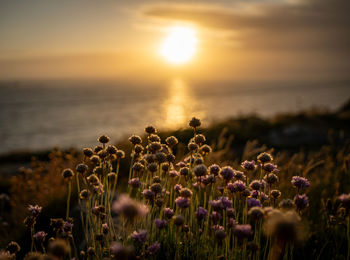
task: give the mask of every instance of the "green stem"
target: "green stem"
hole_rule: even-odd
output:
[[[69,214],[70,201],[71,191],[71,181],[69,181],[68,186],[68,192],[67,203],[66,216],[66,220],[68,220]]]

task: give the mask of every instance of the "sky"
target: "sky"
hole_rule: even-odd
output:
[[[230,80],[269,80],[273,79],[294,80],[349,80],[350,60],[350,0],[284,0],[190,1],[141,1],[103,0],[99,1],[85,0],[31,0],[0,0],[0,80],[35,79],[106,78],[149,80],[156,80],[175,75],[182,75],[192,79],[205,81]],[[170,27],[179,25],[194,28],[198,39],[197,53],[189,63],[178,66],[170,65],[160,54],[160,46]]]

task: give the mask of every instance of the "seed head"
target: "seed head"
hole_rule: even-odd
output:
[[[254,160],[250,161],[245,160],[245,161],[241,163],[241,167],[246,170],[248,171],[252,171],[256,169],[256,167],[257,167],[255,162]]]
[[[114,154],[112,155],[116,154],[117,150],[117,148],[113,145],[108,145],[108,148],[107,146],[106,151],[109,152],[107,153],[111,155]]]
[[[233,233],[236,237],[240,239],[244,239],[248,238],[253,234],[252,230],[251,225],[247,224],[238,224],[233,227]]]
[[[273,173],[270,173],[266,175],[265,178],[264,178],[267,183],[271,185],[272,184],[276,183],[278,181],[278,177],[277,175]]]
[[[144,149],[142,145],[138,144],[134,146],[134,150],[136,154],[141,154],[142,153]]]
[[[165,162],[167,158],[165,153],[161,152],[157,152],[155,155],[155,158],[156,160],[159,164]]]
[[[246,200],[248,208],[255,207],[262,207],[262,206],[259,200],[258,200],[254,198],[249,198]]]
[[[20,250],[21,249],[18,243],[13,241],[11,242],[7,245],[6,250],[7,251],[11,254],[17,254]]]
[[[139,178],[132,178],[134,179],[130,179],[129,182],[130,186],[132,186],[134,188],[139,188],[141,186],[141,182],[140,182]]]
[[[276,170],[277,169],[277,165],[275,165],[271,163],[265,163],[262,167],[264,171],[265,171],[270,173]]]
[[[182,188],[179,192],[181,196],[187,198],[191,198],[192,196],[192,191],[190,189],[186,188]]]
[[[86,164],[82,163],[80,165],[79,163],[76,167],[76,171],[81,174],[85,174],[88,170],[88,166]]]
[[[131,234],[131,236],[133,239],[141,244],[145,243],[147,239],[147,231],[145,230],[140,230],[139,232],[135,231]]]
[[[194,142],[198,145],[199,145],[203,144],[206,140],[205,136],[201,134],[197,134],[194,138]]]
[[[250,186],[251,189],[256,190],[260,190],[261,186],[261,184],[259,180],[255,180],[251,182],[249,186]]]
[[[252,220],[257,221],[263,218],[264,214],[264,211],[260,208],[262,207],[253,207],[248,211],[248,215]]]
[[[141,144],[142,142],[142,140],[140,136],[136,135],[131,135],[133,136],[129,137],[129,141],[134,145]]]
[[[183,216],[181,215],[177,215],[173,217],[174,220],[174,224],[177,226],[182,226],[184,224],[185,220]]]
[[[116,153],[117,158],[118,160],[124,158],[125,158],[125,152],[123,150],[119,150],[119,148]]]
[[[234,176],[234,171],[231,166],[226,166],[221,169],[220,174],[224,180],[225,179],[227,182],[230,181]]]
[[[86,157],[90,158],[93,154],[93,150],[90,148],[83,148],[83,153]]]
[[[181,167],[179,171],[180,175],[185,176],[187,176],[189,173],[189,168],[187,167],[182,167],[182,169]]]
[[[293,186],[299,189],[304,189],[309,187],[310,185],[310,183],[306,178],[298,176],[293,176],[291,182]]]
[[[169,219],[173,217],[174,213],[174,211],[172,209],[168,208],[164,208],[164,211],[163,209],[165,217]]]
[[[160,142],[151,142],[147,147],[148,150],[152,153],[156,153],[156,152],[161,150],[162,146]]]
[[[157,133],[157,129],[154,127],[150,125],[151,126],[148,126],[145,128],[145,132],[150,135],[150,134],[154,134]]]
[[[268,153],[264,152],[260,154],[259,154],[257,158],[260,163],[264,164],[269,162],[273,160],[273,157]]]
[[[94,153],[97,154],[99,153],[97,152],[99,152],[104,149],[103,148],[101,145],[97,145],[99,146],[95,146],[94,149]]]
[[[169,147],[173,148],[174,146],[178,144],[178,140],[175,136],[171,136],[167,138],[166,138],[165,142],[169,145]]]
[[[103,135],[99,137],[98,140],[100,143],[105,144],[109,142],[110,140],[110,139],[107,135]]]
[[[158,164],[154,162],[149,164],[148,165],[147,167],[149,171],[153,173],[157,171],[158,169]]]
[[[62,171],[62,175],[64,179],[70,179],[74,176],[74,172],[70,169],[65,169]]]
[[[201,125],[201,121],[198,119],[194,117],[190,120],[189,125],[189,126],[195,129]]]
[[[281,196],[281,192],[278,190],[271,190],[271,193],[270,194],[273,199],[277,199]]]
[[[95,164],[99,164],[100,162],[100,157],[96,155],[94,155],[90,157],[90,161]]]
[[[194,174],[198,177],[205,176],[207,173],[207,168],[204,164],[200,164],[196,166],[195,166],[193,170]]]
[[[155,183],[153,184],[152,184],[150,188],[153,193],[155,194],[159,194],[162,190],[162,185],[159,183]]]
[[[198,149],[198,145],[197,144],[193,142],[189,142],[188,147],[189,150],[192,151],[196,151]]]

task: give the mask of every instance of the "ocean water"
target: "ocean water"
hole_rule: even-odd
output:
[[[255,82],[251,83],[241,82],[208,83],[204,84],[189,82],[178,77],[167,82],[148,84],[136,84],[108,81],[41,81],[19,82],[1,82],[0,87],[0,154],[23,150],[36,150],[49,149],[55,146],[63,148],[92,146],[97,144],[96,138],[101,134],[107,134],[114,140],[135,133],[141,133],[146,125],[151,124],[160,129],[167,129],[185,127],[192,116],[200,117],[205,125],[217,119],[227,118],[231,116],[255,113],[265,117],[284,112],[294,112],[313,107],[326,108],[332,110],[337,109],[350,98],[350,82]]]

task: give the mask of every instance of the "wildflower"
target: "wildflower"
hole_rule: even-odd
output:
[[[64,240],[62,239],[56,239],[49,243],[49,248],[48,250],[50,255],[54,256],[59,259],[64,259],[68,256],[71,251],[70,245]]]
[[[171,163],[175,162],[176,157],[174,157],[176,156],[170,153],[168,155],[167,153],[166,160],[167,162]]]
[[[192,152],[197,150],[198,149],[198,145],[197,144],[193,142],[189,142],[188,147],[188,149]]]
[[[169,219],[173,217],[174,213],[175,212],[171,209],[169,208],[165,208],[163,209],[165,217]]]
[[[103,168],[100,166],[98,166],[93,169],[93,173],[99,176],[102,176],[103,174]]]
[[[165,153],[161,152],[157,152],[155,155],[155,158],[156,160],[159,164],[165,162],[167,158]]]
[[[256,169],[257,166],[256,165],[254,160],[250,161],[245,160],[245,161],[241,163],[241,167],[246,170],[248,171],[252,171]]]
[[[157,194],[161,192],[162,191],[162,187],[160,183],[155,183],[151,185],[150,190],[155,194]]]
[[[226,233],[223,227],[218,225],[214,225],[213,227],[215,238],[220,241],[224,239],[226,237]]]
[[[145,216],[148,212],[148,210],[147,206],[136,201],[132,199],[127,195],[120,195],[119,199],[115,202],[113,203],[112,208],[115,212],[132,221],[136,218],[140,217],[140,218]]]
[[[227,182],[231,180],[234,176],[234,171],[230,166],[226,166],[222,168],[220,172],[220,174]]]
[[[148,164],[147,168],[148,168],[149,171],[153,173],[157,171],[158,169],[158,164],[153,162],[153,163]]]
[[[304,189],[309,187],[310,185],[309,181],[306,178],[298,176],[293,176],[291,182],[293,186],[299,189]]]
[[[182,189],[182,185],[180,184],[176,184],[174,185],[174,189],[177,193],[178,192]]]
[[[129,140],[134,146],[138,144],[141,144],[142,142],[142,140],[140,136],[136,135],[132,135],[129,139]]]
[[[271,163],[267,163],[262,166],[263,170],[270,173],[277,169],[277,165],[275,165]]]
[[[297,194],[294,198],[294,203],[296,206],[298,210],[302,210],[303,209],[307,206],[309,202],[308,198],[305,194],[301,195]]]
[[[102,150],[98,152],[98,155],[102,160],[108,156],[108,154],[106,150]]]
[[[237,226],[237,224],[234,218],[229,218],[227,225],[227,228],[232,229],[236,224]]]
[[[219,173],[221,169],[218,165],[214,164],[212,165],[208,168],[211,175],[212,174],[215,176],[217,176]]]
[[[108,179],[112,182],[113,182],[116,180],[117,174],[115,172],[111,172],[107,174]]]
[[[91,148],[83,148],[83,153],[86,157],[90,158],[93,154],[93,152]]]
[[[48,234],[42,231],[40,231],[38,232],[37,233],[33,235],[33,239],[39,244],[43,243],[47,235]]]
[[[141,154],[142,153],[144,149],[142,145],[138,144],[137,143],[134,147],[134,152],[137,154]]]
[[[270,194],[273,199],[277,199],[281,196],[281,192],[278,190],[271,190]]]
[[[99,183],[100,183],[99,179],[95,174],[91,174],[91,175],[87,177],[87,180],[90,185],[95,185]]]
[[[139,172],[143,171],[144,169],[144,165],[139,162],[135,162],[137,163],[134,163],[132,167],[133,171],[138,173]]]
[[[105,144],[109,142],[110,140],[110,139],[107,135],[103,135],[99,137],[98,140],[100,143]]]
[[[93,214],[97,216],[104,213],[105,211],[105,207],[102,205],[98,205],[100,206],[95,206],[91,209]]]
[[[246,188],[246,189],[241,192],[241,195],[245,197],[246,197],[250,196],[250,190]]]
[[[100,162],[100,157],[96,156],[98,155],[94,155],[90,157],[90,161],[95,164],[101,163]]]
[[[245,239],[249,237],[253,234],[252,230],[251,225],[247,224],[238,224],[233,227],[233,233],[237,238],[241,239]]]
[[[152,142],[147,146],[148,150],[152,153],[155,153],[160,150],[161,150],[162,146],[161,146],[160,142]]]
[[[289,210],[293,208],[293,201],[289,199],[285,199],[283,200],[279,203],[279,207],[282,209]]]
[[[91,257],[95,256],[95,252],[96,254],[95,248],[91,247],[90,246],[87,250],[88,255]]]
[[[205,136],[201,134],[197,134],[194,138],[194,142],[198,145],[199,145],[203,144],[206,140]]]
[[[249,186],[250,186],[251,189],[256,190],[260,190],[261,186],[261,184],[259,180],[255,180],[251,182]]]
[[[113,145],[108,145],[106,149],[106,151],[109,153],[107,154],[113,155],[111,154],[116,154],[117,152],[117,148]]]
[[[63,178],[67,179],[71,179],[74,175],[74,172],[70,169],[64,169],[62,172],[62,174]]]
[[[182,226],[184,224],[185,220],[183,216],[181,215],[177,215],[173,217],[174,220],[174,224],[177,226]]]
[[[177,197],[179,198],[175,199],[175,202],[178,208],[179,207],[180,209],[184,209],[189,207],[190,206],[190,202],[189,198],[183,197]]]
[[[161,141],[161,140],[159,136],[155,134],[152,134],[148,136],[149,143],[150,142],[156,142],[160,143]]]
[[[158,229],[162,229],[166,227],[167,225],[167,221],[165,220],[160,219],[156,218],[154,222],[156,226]]]
[[[108,234],[109,230],[108,224],[107,223],[103,223],[102,226],[102,230],[103,234]]]
[[[21,249],[18,243],[13,241],[11,242],[7,245],[6,250],[7,251],[11,254],[17,254],[20,250]]]
[[[157,254],[157,253],[160,249],[160,243],[156,242],[152,244],[147,247],[147,251],[148,251],[150,255],[154,255]]]
[[[219,200],[213,200],[209,201],[209,203],[211,206],[215,211],[219,211],[223,209],[224,207],[223,203],[221,199],[217,199]]]
[[[192,191],[190,189],[186,188],[182,188],[179,192],[182,197],[191,198],[192,194]]]
[[[210,219],[215,223],[220,221],[222,218],[221,214],[219,212],[215,211],[213,211],[210,215]]]
[[[264,194],[266,193],[260,192],[260,199],[262,203],[269,200],[269,199],[268,195]]]
[[[273,157],[268,153],[264,152],[264,153],[259,154],[257,158],[260,163],[264,164],[269,162],[273,160]]]
[[[150,125],[151,126],[147,126],[145,129],[145,132],[150,135],[151,134],[155,134],[157,131],[158,130],[154,127]]]
[[[195,129],[201,125],[201,121],[198,119],[194,117],[190,120],[189,125],[189,126]]]
[[[341,194],[338,198],[338,199],[341,203],[346,209],[350,209],[350,194]]]
[[[250,196],[257,199],[259,196],[259,191],[255,190],[251,191],[251,192]]]
[[[119,259],[121,260],[132,259],[133,252],[133,248],[129,246],[125,247],[120,243],[118,242],[113,242],[110,248],[110,251],[113,257],[112,259]]]
[[[195,175],[198,177],[206,175],[207,171],[207,167],[203,164],[201,164],[196,166],[195,166],[193,170]]]
[[[42,207],[41,207],[37,205],[33,206],[34,205],[30,205],[29,204],[28,209],[32,217],[33,216],[34,218],[38,217],[38,216],[41,212],[42,211]]]
[[[221,201],[224,208],[231,208],[233,203],[232,203],[231,199],[230,201],[227,197],[219,197],[220,202]]]
[[[246,177],[243,172],[235,170],[234,173],[234,178],[237,180],[242,180],[242,181],[246,179]]]
[[[181,168],[186,166],[186,163],[182,161],[179,162],[175,165],[178,166],[180,168]]]
[[[142,244],[146,242],[147,238],[147,231],[145,230],[140,230],[139,232],[135,231],[131,234],[131,237],[136,241],[137,241]]]
[[[58,218],[56,219],[50,219],[50,225],[52,228],[54,232],[62,231],[64,226],[64,220],[62,218]]]
[[[189,168],[187,167],[182,167],[182,169],[181,167],[179,171],[180,175],[185,176],[187,176],[189,173]]]
[[[228,183],[226,187],[229,191],[233,193],[234,192],[241,192],[245,190],[246,188],[245,184],[241,181],[237,181],[233,183]]]
[[[144,190],[143,190],[142,194],[147,200],[152,201],[154,200],[155,196],[154,192],[150,191],[152,190],[146,189]]]
[[[161,183],[161,178],[159,176],[155,176],[152,178],[152,182],[155,183]]]
[[[82,163],[80,165],[79,163],[76,167],[76,171],[81,174],[85,174],[88,170],[88,166],[86,164]]]
[[[168,147],[172,147],[171,148],[178,144],[178,140],[175,136],[171,136],[167,138],[166,138],[165,142],[170,146]]]
[[[264,178],[267,183],[271,185],[277,182],[278,180],[278,179],[277,175],[273,173],[268,173],[270,174],[267,174]]]
[[[118,160],[124,158],[125,158],[125,152],[123,150],[119,150],[119,148],[116,153],[117,158]]]
[[[263,218],[264,212],[261,208],[262,207],[253,207],[248,211],[248,215],[252,220],[257,221]]]
[[[262,206],[259,200],[258,200],[254,198],[249,198],[246,200],[248,208],[255,207],[262,207]]]
[[[208,214],[208,211],[202,207],[199,207],[195,213],[195,214],[197,218],[199,222],[200,221],[206,218]]]
[[[212,174],[205,176],[203,180],[202,179],[202,183],[206,185],[210,184],[215,183],[215,176]]]
[[[203,162],[203,157],[199,156],[195,156],[197,157],[194,157],[194,164],[197,165],[203,164],[204,160]]]
[[[235,219],[236,215],[234,208],[230,207],[227,207],[226,210],[226,215],[230,218],[231,218]]]

